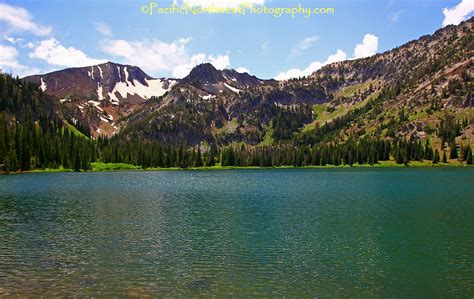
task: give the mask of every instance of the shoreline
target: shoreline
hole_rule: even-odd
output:
[[[144,168],[130,164],[93,162],[91,170],[79,172],[132,172],[167,171],[214,171],[237,170],[250,170],[295,169],[369,169],[406,168],[465,168],[474,167],[458,161],[454,162],[433,164],[433,163],[426,161],[413,161],[407,164],[409,165],[400,164],[396,164],[395,161],[380,161],[379,163],[371,165],[367,164],[340,165],[312,166],[266,166],[262,167],[258,166],[210,166],[181,168],[177,167],[161,168]],[[75,170],[59,168],[57,169],[39,169],[6,173],[7,172],[0,172],[0,174],[46,173],[54,173],[75,172]]]

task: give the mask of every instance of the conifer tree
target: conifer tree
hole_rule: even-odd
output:
[[[433,164],[436,164],[440,162],[440,155],[438,149],[436,149],[434,153],[433,160],[432,159]]]
[[[467,147],[466,156],[466,164],[471,165],[473,164],[473,155],[472,150],[470,146]]]

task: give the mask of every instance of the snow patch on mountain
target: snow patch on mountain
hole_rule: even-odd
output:
[[[46,91],[47,87],[47,85],[44,81],[42,77],[41,77],[40,81],[41,81],[40,89],[44,92]]]
[[[88,103],[91,104],[97,109],[101,111],[103,111],[103,110],[100,106],[99,108],[100,102],[95,101],[91,100],[89,100]]]
[[[119,66],[117,66],[118,74],[120,82],[121,81],[122,81],[121,75],[121,71]]]
[[[98,67],[101,79],[103,79],[103,73],[101,68],[98,64],[97,68]]]
[[[97,82],[97,92],[98,98],[101,102],[104,98],[103,93],[103,88],[99,82]]]
[[[232,91],[236,93],[239,93],[241,90],[231,86],[229,84],[225,83],[224,84],[225,86]]]
[[[113,90],[108,94],[112,103],[116,105],[121,101],[117,96],[117,92],[123,99],[129,96],[137,95],[143,98],[148,99],[153,96],[161,96],[173,86],[177,82],[172,80],[168,81],[169,83],[165,89],[166,82],[160,79],[144,79],[148,86],[144,85],[139,81],[134,79],[133,82],[129,82],[133,84],[128,84],[128,82],[118,82],[115,86]]]
[[[215,95],[207,94],[209,95],[201,96],[202,99],[207,100],[217,97]]]
[[[231,81],[237,82],[238,80],[234,77],[233,76],[229,77],[228,75],[224,74],[223,76],[226,80]]]
[[[92,65],[91,68],[91,69],[92,70],[88,71],[88,75],[93,81],[94,79],[94,70]]]
[[[125,77],[125,81],[128,81],[129,75],[127,68],[126,66],[124,69]]]

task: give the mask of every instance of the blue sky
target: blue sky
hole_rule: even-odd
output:
[[[328,63],[340,60],[367,56],[386,51],[426,34],[430,34],[447,24],[456,24],[472,16],[474,9],[474,0],[263,0],[245,0],[254,3],[254,7],[293,7],[299,4],[307,8],[335,8],[335,14],[315,15],[306,18],[301,15],[275,17],[271,15],[240,15],[206,14],[193,16],[173,15],[145,15],[140,12],[141,5],[149,5],[150,1],[134,0],[71,1],[51,0],[0,0],[0,67],[5,71],[22,76],[31,74],[48,72],[69,67],[90,65],[108,61],[137,65],[153,77],[184,77],[194,65],[204,62],[211,62],[218,68],[232,68],[249,72],[261,78],[274,78],[283,79],[306,75]],[[236,0],[187,0],[207,6],[214,1],[219,6],[234,6]],[[154,0],[160,8],[172,5],[172,0]],[[175,0],[179,6],[182,0]]]

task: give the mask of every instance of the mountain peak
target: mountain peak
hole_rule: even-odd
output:
[[[216,69],[212,64],[208,63],[204,63],[199,65],[198,65],[192,69],[188,76],[185,77],[184,80],[192,82],[201,82],[205,83],[214,84],[218,83],[221,81],[223,81],[222,72]]]
[[[217,69],[210,63],[202,63],[198,65],[197,65],[192,69],[194,70],[206,70],[217,71]]]

